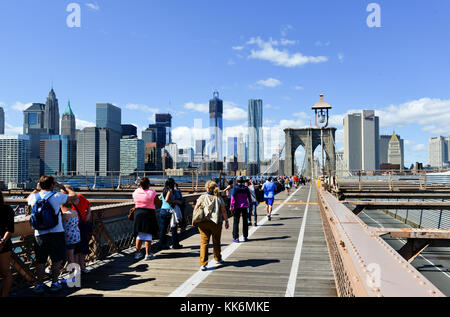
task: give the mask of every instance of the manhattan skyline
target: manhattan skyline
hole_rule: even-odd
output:
[[[122,108],[122,123],[136,124],[139,134],[153,122],[155,113],[171,113],[173,117],[172,139],[181,148],[193,146],[190,135],[195,119],[202,118],[204,130],[208,130],[208,100],[216,89],[224,103],[223,140],[247,129],[247,104],[249,99],[262,99],[264,103],[264,126],[275,135],[283,128],[300,128],[314,123],[311,107],[322,92],[332,107],[330,124],[338,129],[336,140],[337,150],[343,148],[342,120],[345,114],[372,108],[380,119],[380,134],[392,134],[394,130],[405,139],[405,163],[407,167],[416,161],[428,163],[428,137],[450,134],[450,84],[447,73],[450,68],[448,35],[450,3],[436,0],[425,3],[402,1],[377,1],[381,8],[381,28],[369,28],[366,23],[368,0],[353,3],[324,1],[288,1],[282,4],[268,1],[228,2],[197,1],[189,3],[156,1],[111,2],[105,1],[77,1],[81,7],[81,28],[68,28],[66,24],[66,6],[72,1],[42,1],[38,3],[23,0],[12,3],[0,2],[0,36],[4,50],[0,51],[2,74],[0,78],[0,105],[5,111],[5,134],[21,134],[23,129],[23,110],[32,103],[44,103],[49,89],[54,86],[62,114],[69,99],[77,120],[77,129],[95,125],[95,105],[108,102]],[[257,11],[257,19],[249,19]],[[15,37],[7,36],[12,29]]]

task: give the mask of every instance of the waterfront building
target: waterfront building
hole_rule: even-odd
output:
[[[433,137],[429,138],[429,163],[432,168],[443,168],[450,165],[449,146],[450,148],[450,136],[445,137],[441,136]]]
[[[213,94],[213,98],[209,102],[210,131],[209,150],[210,148],[209,157],[209,161],[222,162],[223,160],[223,142],[222,138],[223,132],[223,101],[219,98],[219,94],[216,90]]]
[[[17,187],[17,185],[22,184],[29,181],[30,138],[26,135],[0,135],[0,182],[11,187]]]
[[[60,136],[61,144],[61,167],[60,171],[65,175],[70,174],[68,173],[76,171],[76,119],[70,105],[70,101],[69,100],[67,107],[62,116],[61,123],[61,138]]]
[[[5,115],[4,110],[1,106],[0,109],[0,134],[4,134],[5,132]]]
[[[373,110],[363,110],[362,113],[347,114],[344,118],[344,160],[346,163],[346,170],[354,171],[356,170],[371,171],[378,170],[380,165],[379,160],[379,118]]]
[[[44,110],[44,127],[49,135],[59,135],[60,131],[60,126],[59,107],[58,100],[52,87],[47,98]]]
[[[389,163],[388,157],[389,143],[391,141],[392,135],[380,135],[379,140],[379,161],[380,165]],[[400,141],[400,147],[401,155],[404,162],[404,141],[401,137],[400,135],[396,134],[396,138]]]
[[[135,125],[129,124],[122,124],[121,127],[121,137],[137,137],[137,128]]]
[[[144,171],[145,167],[145,141],[136,137],[126,137],[120,139],[120,171],[132,173],[132,171]]]
[[[264,156],[263,139],[263,104],[261,99],[250,99],[248,102],[248,164],[250,168],[250,175],[257,175],[260,171],[260,163]]]
[[[388,149],[388,163],[392,165],[398,165],[400,170],[403,170],[404,166],[404,160],[401,143],[395,132],[394,132],[389,142]]]
[[[121,110],[120,108],[109,103],[96,103],[96,127],[100,128],[104,128],[113,130],[119,133],[119,140],[122,129],[121,124]]]

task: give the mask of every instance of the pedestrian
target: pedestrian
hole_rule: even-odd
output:
[[[205,186],[207,193],[200,196],[198,199],[193,212],[193,225],[197,226],[201,236],[200,259],[201,270],[206,271],[207,267],[209,255],[208,254],[208,250],[210,238],[212,237],[213,247],[213,255],[216,263],[223,264],[221,252],[221,237],[223,222],[225,220],[225,228],[229,230],[229,223],[227,213],[225,209],[225,203],[220,196],[220,193],[216,183],[212,181],[208,181]],[[201,208],[203,212],[208,211],[208,214],[206,218],[199,222],[195,222],[196,217]]]
[[[274,202],[275,192],[277,187],[275,183],[272,181],[272,177],[269,177],[265,184],[263,186],[265,205],[266,203],[266,212],[269,222],[271,219],[272,207]]]
[[[258,201],[257,196],[256,189],[252,180],[250,180],[248,184],[248,188],[250,192],[252,200],[251,207],[253,208],[249,208],[248,219],[249,225],[252,225],[251,217],[253,213],[254,219],[254,226],[257,226],[257,211]]]
[[[0,190],[0,277],[2,280],[2,285],[0,289],[0,297],[8,297],[13,282],[10,267],[10,261],[13,247],[11,239],[12,235],[14,232],[14,218],[15,214],[13,210],[10,206],[5,204],[2,192]]]
[[[64,231],[65,235],[65,239],[66,259],[69,265],[75,263],[80,264],[76,262],[75,253],[75,249],[81,240],[79,226],[79,217],[77,211],[72,209],[73,207],[72,202],[66,202],[60,206],[62,217]],[[73,275],[74,269],[69,272]],[[63,280],[64,283],[67,283],[67,280]],[[72,281],[75,282],[75,280]]]
[[[61,268],[62,261],[66,258],[65,236],[60,209],[60,205],[73,202],[78,203],[78,196],[72,190],[67,189],[58,182],[50,175],[42,175],[36,188],[27,198],[28,203],[32,208],[32,213],[31,220],[38,211],[36,207],[43,205],[41,212],[56,217],[56,225],[47,226],[47,224],[40,221],[35,222],[35,253],[37,280],[37,284],[32,291],[36,294],[43,294],[45,291],[44,278],[45,266],[49,256],[52,263],[52,283],[49,292],[57,292],[61,290],[61,286],[58,280]],[[54,193],[55,186],[65,193]],[[36,229],[36,227],[41,228],[47,229]]]
[[[134,191],[132,196],[135,204],[134,220],[133,227],[134,235],[136,238],[136,250],[135,259],[138,260],[144,257],[141,253],[142,242],[145,242],[145,252],[146,250],[145,260],[150,260],[154,258],[154,254],[151,253],[151,245],[153,238],[158,236],[159,230],[156,215],[156,207],[160,205],[160,201],[155,190],[150,189],[150,183],[149,178],[145,177],[140,180],[139,188]]]
[[[285,180],[285,188],[288,196],[290,192],[290,186],[291,188],[290,184],[290,180],[288,176]]]
[[[251,195],[249,189],[244,185],[245,181],[244,177],[240,176],[237,181],[237,186],[234,186],[231,195],[231,211],[232,209],[234,219],[233,224],[233,242],[239,242],[239,225],[240,217],[242,216],[244,242],[248,241],[248,216],[247,214],[248,210],[252,211],[252,200]]]
[[[77,212],[79,220],[80,239],[80,243],[76,245],[74,252],[75,254],[75,261],[80,265],[81,273],[85,274],[90,272],[86,267],[86,258],[90,253],[89,244],[92,233],[93,227],[92,222],[92,218],[91,203],[84,195],[77,193],[78,203],[73,205],[72,209]],[[75,190],[69,185],[64,185],[66,189]]]
[[[185,231],[185,229],[187,225],[185,218],[185,212],[184,214],[186,204],[181,191],[179,188],[179,187],[178,183],[175,183],[174,188],[174,199],[179,202],[175,205],[180,209],[181,218],[179,224],[181,231]]]
[[[170,248],[167,243],[167,238],[166,233],[170,225],[174,206],[178,203],[182,203],[174,199],[174,188],[175,182],[173,178],[169,178],[166,182],[161,197],[162,204],[160,214],[161,229],[160,233],[159,248],[161,250]],[[179,249],[183,247],[179,242],[179,238],[176,226],[170,228],[172,236],[172,249]]]

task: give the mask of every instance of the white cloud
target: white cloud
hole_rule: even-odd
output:
[[[18,126],[18,127],[13,126],[7,122],[5,122],[5,134],[8,135],[14,135],[23,134],[23,128],[22,126]]]
[[[274,109],[278,110],[279,108],[279,106],[274,106],[270,104],[265,104],[265,106],[264,107],[268,109]]]
[[[338,59],[340,63],[343,63],[344,59],[344,55],[341,53],[338,54]]]
[[[291,25],[283,25],[281,28],[280,32],[283,37],[285,37],[287,35],[288,31],[293,29],[293,26]]]
[[[267,42],[264,41],[259,37],[256,38],[252,38],[246,43],[249,45],[257,45],[260,49],[252,49],[250,54],[247,58],[255,59],[259,59],[268,61],[278,66],[289,67],[298,67],[310,63],[320,63],[328,61],[328,57],[322,56],[306,56],[301,53],[295,53],[291,54],[286,50],[281,51],[273,47],[278,45],[278,41],[274,41],[270,38]]]
[[[413,152],[422,152],[427,151],[427,147],[423,144],[418,144],[413,146],[411,147],[413,148],[411,148]]]
[[[229,59],[227,63],[229,66],[235,65],[235,62],[231,59]]]
[[[280,80],[272,78],[269,78],[265,80],[259,80],[256,84],[261,86],[270,87],[276,87],[281,85],[283,83]]]
[[[25,110],[32,105],[32,103],[28,103],[16,102],[11,108],[18,111],[23,111]]]
[[[93,122],[87,121],[77,118],[76,119],[76,129],[80,129],[81,130],[87,127],[94,127],[97,125]]]
[[[323,47],[324,46],[329,46],[331,44],[330,41],[324,42],[320,41],[316,41],[315,44],[315,46]]]
[[[234,50],[235,50],[239,51],[244,49],[244,46],[235,46],[231,48]]]
[[[247,116],[248,116],[247,112],[241,108],[238,107],[235,103],[231,102],[224,102],[224,108],[223,117],[225,120],[236,121],[243,120],[247,120]]]
[[[186,109],[193,110],[198,112],[207,113],[209,112],[209,105],[204,103],[201,103],[197,104],[193,102],[189,102],[184,105],[185,110]]]
[[[148,105],[142,104],[126,104],[125,108],[129,110],[134,110],[151,113],[158,113],[159,111],[159,109],[150,107]]]
[[[303,87],[298,85],[293,88],[296,90],[302,90],[305,88]]]
[[[100,8],[97,2],[93,3],[87,3],[86,6],[92,10],[97,11],[100,9]]]
[[[284,38],[280,40],[280,44],[284,46],[297,44],[299,42],[295,40],[291,40],[285,39]]]

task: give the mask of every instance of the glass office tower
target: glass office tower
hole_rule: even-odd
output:
[[[222,138],[223,132],[223,101],[219,98],[219,94],[216,90],[213,95],[213,99],[211,99],[209,103],[210,125],[210,159],[211,161],[222,162],[223,160],[223,142]]]

